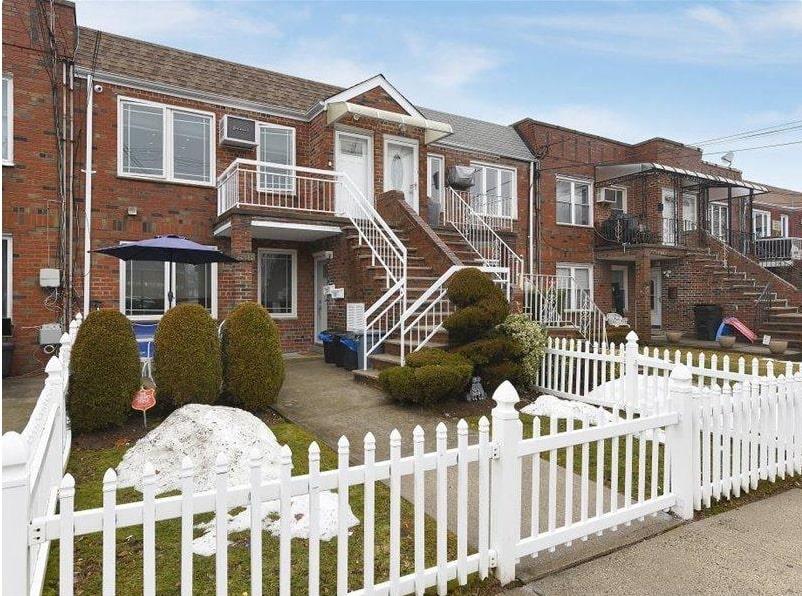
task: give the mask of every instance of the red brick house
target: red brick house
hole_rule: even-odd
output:
[[[168,307],[168,287],[175,287],[175,300],[201,303],[221,321],[240,300],[260,300],[278,321],[285,351],[309,350],[321,329],[347,327],[348,319],[366,326],[377,347],[368,362],[376,367],[399,361],[399,353],[426,343],[437,346],[444,277],[462,265],[481,265],[523,305],[537,276],[571,276],[572,288],[585,291],[603,313],[621,309],[645,335],[655,326],[687,328],[688,308],[715,295],[698,271],[718,265],[709,248],[721,248],[723,204],[734,214],[749,196],[755,214],[769,204],[770,220],[758,214],[758,230],[789,238],[802,236],[794,193],[743,181],[740,172],[702,162],[698,150],[659,138],[633,145],[529,120],[508,127],[417,106],[381,74],[346,89],[77,26],[74,4],[63,0],[50,3],[19,0],[3,3],[3,132],[4,319],[12,330],[15,374],[41,368],[45,360],[43,324],[65,324],[74,313],[116,307],[133,320],[157,321]],[[240,259],[233,265],[188,266],[138,262],[126,264],[88,250],[158,235],[175,233],[220,249]],[[776,312],[794,313],[799,293],[746,254],[738,271],[778,284]],[[650,233],[623,242],[602,225],[618,210]],[[757,298],[744,288],[736,303],[752,311]],[[684,197],[667,212],[666,188]],[[696,207],[684,207],[692,180]],[[733,217],[725,229],[741,232],[740,219]],[[775,252],[790,256],[791,246],[780,242]],[[734,206],[719,189],[733,188]],[[654,304],[662,305],[662,318],[653,319]],[[722,263],[722,284],[732,277]],[[692,174],[680,174],[665,167],[683,168]]]

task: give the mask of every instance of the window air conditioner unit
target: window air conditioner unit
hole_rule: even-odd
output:
[[[257,129],[255,120],[236,116],[224,115],[221,120],[219,133],[221,145],[244,148],[254,148],[257,144]]]
[[[615,203],[615,200],[611,198],[608,198],[608,196],[604,189],[601,189],[598,195],[596,202],[602,204],[611,204]]]

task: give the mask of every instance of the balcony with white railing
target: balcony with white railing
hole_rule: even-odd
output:
[[[506,232],[510,232],[514,230],[516,202],[515,197],[480,194],[476,194],[471,191],[456,191],[452,189],[447,190],[456,195],[471,207],[475,213],[481,216],[488,226],[497,231]]]
[[[326,170],[241,159],[237,159],[217,178],[218,204],[218,216],[237,208],[275,209],[335,215],[345,211],[348,201],[347,192],[344,188],[343,175],[333,170]]]
[[[754,242],[754,255],[763,267],[783,267],[792,266],[794,262],[802,260],[802,238],[792,237],[774,237],[770,238],[757,238]]]

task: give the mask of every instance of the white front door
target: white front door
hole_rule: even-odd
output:
[[[384,191],[394,190],[401,191],[404,195],[406,200],[415,211],[419,211],[418,196],[418,147],[416,142],[412,141],[392,139],[385,139],[384,174]]]
[[[650,292],[651,310],[651,323],[652,327],[662,327],[662,269],[653,267],[651,270],[651,288]]]
[[[697,218],[697,199],[696,195],[690,194],[684,194],[683,197],[682,214],[683,228],[682,232],[690,232],[696,230]]]
[[[677,237],[676,222],[676,200],[673,190],[664,189],[662,196],[663,212],[662,210],[663,226],[663,244],[671,245],[675,245]]]
[[[315,257],[314,279],[315,285],[315,314],[314,323],[315,327],[314,336],[315,343],[320,343],[318,336],[320,332],[326,330],[328,325],[327,320],[327,301],[324,295],[323,289],[328,283],[328,278],[327,267],[328,259],[323,256]]]
[[[341,131],[335,131],[335,169],[346,174],[357,188],[362,192],[365,198],[372,202],[373,191],[371,171],[370,140],[367,136]],[[347,190],[340,184],[337,191],[337,204],[336,208],[338,212],[347,212]]]

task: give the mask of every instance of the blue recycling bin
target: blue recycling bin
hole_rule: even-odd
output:
[[[332,364],[336,362],[336,351],[337,347],[335,341],[335,334],[330,331],[327,330],[319,332],[318,337],[323,344],[324,354],[324,362]]]

